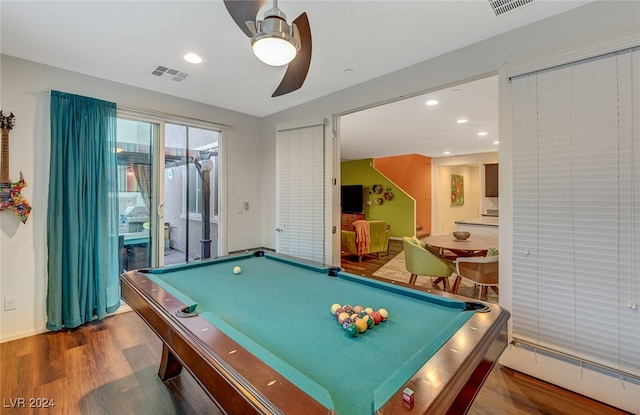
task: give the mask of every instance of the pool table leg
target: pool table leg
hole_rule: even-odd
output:
[[[158,375],[161,379],[163,381],[173,378],[177,376],[181,373],[182,365],[179,361],[163,341],[162,350],[162,354]]]

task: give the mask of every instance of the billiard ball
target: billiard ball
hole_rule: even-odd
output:
[[[345,329],[348,335],[352,337],[357,337],[359,333],[359,330],[357,326],[353,323],[351,323]]]
[[[369,329],[373,328],[375,323],[372,317],[368,315],[364,318],[367,323],[368,329]]]
[[[378,311],[381,317],[381,321],[383,321],[383,322],[387,320],[389,315],[387,310],[383,308],[380,308]]]
[[[346,312],[350,314],[353,309],[350,304],[346,304],[342,306],[342,309]]]
[[[364,310],[366,313],[370,315],[374,310],[370,307],[366,307]]]
[[[339,308],[333,313],[336,318],[338,318],[340,314],[342,314],[344,312],[342,308]]]
[[[331,306],[331,314],[334,314],[335,315],[336,310],[339,308],[341,308],[340,304],[339,304],[336,303]]]
[[[343,329],[345,329],[347,328],[349,324],[353,324],[353,320],[351,318],[347,318],[343,320],[342,325]]]
[[[381,317],[379,313],[380,312],[374,311],[369,314],[371,318],[375,321],[374,322],[376,325],[380,323],[381,321]]]
[[[364,319],[360,319],[355,322],[355,323],[360,333],[365,333],[368,327],[367,323]]]
[[[349,316],[348,314],[343,312],[338,316],[338,320],[341,325],[343,323],[345,319],[349,318]]]
[[[357,313],[359,313],[365,309],[361,306],[359,305],[355,305],[357,306],[353,307],[353,311]]]
[[[241,267],[239,266],[235,266],[233,269],[233,273],[237,275],[241,273]]]

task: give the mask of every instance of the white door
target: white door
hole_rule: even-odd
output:
[[[331,144],[327,150],[326,139],[327,121],[324,117],[300,122],[277,124],[276,163],[277,167],[276,182],[277,193],[276,198],[277,231],[276,250],[280,253],[325,264],[331,253],[332,214],[331,210],[332,200],[332,168],[327,168],[332,158],[333,151]]]

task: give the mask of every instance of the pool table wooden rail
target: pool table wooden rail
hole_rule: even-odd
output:
[[[431,293],[435,295],[462,300],[471,305],[483,305],[489,308],[490,312],[479,312],[472,316],[468,323],[445,343],[441,348],[381,409],[380,414],[387,415],[414,413],[435,415],[442,414],[456,415],[467,413],[482,385],[508,344],[507,325],[510,313],[497,305],[437,290],[431,289],[373,276],[369,278],[383,282]],[[407,412],[407,408],[400,408],[394,403],[402,400],[402,392],[405,387],[412,389],[415,397],[414,408],[424,408],[424,411]],[[457,394],[451,393],[458,390]]]
[[[232,414],[296,414],[315,415],[335,414],[334,410],[326,408],[202,317],[176,318],[175,313],[185,305],[142,273],[130,271],[121,276],[122,298],[155,332],[163,342],[162,360],[158,374],[163,381],[178,375],[184,365],[215,403],[225,412]],[[455,334],[377,411],[376,415],[417,414],[465,414],[485,379],[507,344],[506,330],[509,313],[498,306],[489,304],[491,311],[475,313],[466,325]],[[403,403],[402,392],[406,386],[415,391],[415,402],[411,410]],[[434,291],[433,294],[465,300],[469,299],[451,294]],[[395,281],[394,284],[414,289],[421,288]]]

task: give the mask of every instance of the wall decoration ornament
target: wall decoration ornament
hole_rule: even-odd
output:
[[[2,131],[0,186],[0,210],[12,210],[18,217],[22,223],[26,223],[32,208],[26,200],[21,194],[21,189],[27,186],[21,171],[20,173],[20,180],[16,182],[11,181],[9,177],[9,131],[15,126],[15,117],[12,112],[7,116],[4,115],[2,110],[0,110],[0,127]]]
[[[383,188],[382,185],[378,184],[374,184],[372,189],[373,193],[378,194],[380,194],[381,193]]]
[[[451,206],[464,206],[464,180],[462,175],[451,174]]]

